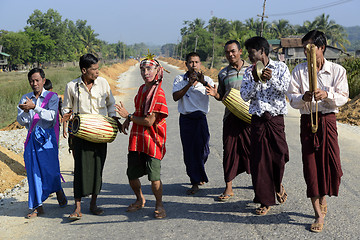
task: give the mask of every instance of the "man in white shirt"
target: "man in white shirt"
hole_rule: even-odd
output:
[[[194,194],[199,191],[199,186],[209,181],[205,171],[205,164],[210,153],[209,146],[209,140],[210,136],[206,116],[210,108],[209,103],[209,97],[206,92],[206,87],[208,83],[213,88],[214,84],[212,79],[200,73],[201,64],[200,57],[197,53],[193,52],[187,55],[186,60],[186,65],[188,70],[185,74],[176,76],[173,85],[173,97],[174,101],[178,101],[178,110],[180,114],[179,124],[180,126],[180,133],[183,149],[184,162],[186,166],[186,170],[191,182],[192,186],[187,192],[187,194]]]
[[[80,77],[68,83],[65,90],[64,97],[64,101],[62,109],[64,114],[63,121],[67,121],[73,112],[81,114],[94,114],[107,115],[110,117],[116,117],[115,106],[115,100],[110,89],[110,87],[106,79],[99,77],[99,67],[98,60],[93,54],[86,54],[81,57],[79,63],[82,74]],[[74,171],[74,188],[75,210],[69,217],[70,220],[77,220],[82,217],[81,208],[81,198],[92,194],[90,205],[90,212],[95,215],[99,215],[104,212],[101,208],[97,207],[96,201],[101,189],[102,181],[102,173],[105,162],[107,151],[107,143],[95,143],[71,135],[72,140],[70,148],[72,149],[75,162]]]
[[[317,84],[318,88],[313,92],[309,91],[309,87],[308,66],[306,62],[298,65],[293,69],[290,85],[287,94],[292,107],[300,110],[301,116],[301,131],[300,135],[302,146],[303,171],[305,180],[307,185],[307,195],[311,200],[315,214],[315,222],[311,225],[310,230],[314,232],[321,232],[323,228],[324,220],[327,210],[326,195],[337,197],[340,183],[340,179],[343,174],[341,168],[339,147],[335,113],[338,113],[338,108],[346,103],[348,99],[349,93],[346,71],[342,66],[328,61],[324,57],[327,43],[326,38],[324,33],[313,29],[302,38],[305,55],[307,43],[316,45],[316,62]],[[315,113],[311,113],[310,109],[310,105],[315,106],[315,101],[317,101],[318,107],[318,130],[313,134],[311,127],[311,114],[316,117]]]

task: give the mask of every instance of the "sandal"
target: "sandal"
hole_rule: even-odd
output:
[[[95,208],[90,208],[90,212],[94,215],[101,215],[105,212],[104,211],[103,209],[96,206]]]
[[[268,206],[263,205],[261,206],[260,207],[256,209],[256,214],[259,215],[266,215],[271,208],[272,207]]]
[[[61,190],[62,194],[62,198],[60,200],[57,196],[57,200],[58,202],[60,207],[63,208],[67,206],[68,202],[67,198],[62,188]]]
[[[226,202],[235,195],[233,193],[231,194],[222,194],[216,198],[217,201]]]
[[[126,211],[129,212],[134,212],[139,210],[143,208],[145,204],[140,205],[138,204],[132,203],[134,204],[130,204],[127,209]]]
[[[35,218],[39,215],[43,214],[43,211],[39,210],[37,208],[35,209],[26,216],[25,218],[29,219],[33,219]]]
[[[166,217],[166,212],[164,208],[162,207],[157,208],[154,212],[154,217],[158,219],[161,219]]]
[[[281,204],[285,203],[287,199],[287,195],[288,196],[286,192],[284,186],[283,188],[283,184],[282,186],[281,184],[282,194],[280,194],[281,190],[279,193],[277,191],[276,195],[277,201]]]
[[[68,219],[73,221],[76,220],[80,220],[82,216],[82,214],[83,213],[79,212],[74,211],[73,213],[69,215]]]
[[[322,232],[324,225],[324,223],[315,223],[311,224],[310,230],[313,232],[318,233]]]

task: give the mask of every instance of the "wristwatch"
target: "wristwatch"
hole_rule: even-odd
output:
[[[127,117],[128,121],[131,122],[131,118],[133,115],[134,114],[129,114]]]

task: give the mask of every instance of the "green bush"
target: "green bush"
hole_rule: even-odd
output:
[[[352,98],[360,94],[360,58],[349,58],[342,62],[342,66],[346,69],[349,88],[349,97]]]

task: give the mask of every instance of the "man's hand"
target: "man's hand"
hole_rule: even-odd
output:
[[[188,74],[188,78],[189,84],[190,82],[193,86],[198,80],[198,75],[194,70],[190,70],[186,73]]]
[[[122,125],[119,120],[120,120],[120,118],[115,116],[111,117],[116,121],[118,129],[121,134],[122,131]]]
[[[121,117],[126,118],[128,117],[129,113],[125,108],[121,101],[120,100],[119,104],[115,104],[116,109],[115,110]]]
[[[308,91],[306,91],[302,97],[302,100],[306,102],[311,102],[312,100],[312,96],[313,96],[312,92]]]
[[[27,99],[25,103],[21,104],[19,104],[19,108],[23,110],[25,112],[30,112],[28,111],[35,108],[35,105],[32,100],[27,97],[25,98]]]
[[[206,87],[210,85],[205,81],[204,76],[205,75],[201,72],[198,72],[197,75],[198,80],[196,80],[205,86]]]
[[[127,133],[129,126],[130,122],[127,118],[124,123],[122,125],[122,134],[123,132],[126,136],[127,134]]]
[[[327,92],[323,90],[319,89],[317,89],[314,93],[314,95],[315,101],[319,101],[327,98],[328,96]]]
[[[268,68],[265,68],[263,71],[262,76],[261,74],[261,78],[263,81],[267,81],[271,79],[272,77],[272,70]]]
[[[61,122],[62,123],[69,121],[72,115],[72,110],[70,110],[70,112],[63,115]]]
[[[213,85],[215,86],[213,87],[209,85],[205,87],[207,88],[206,89],[207,95],[208,95],[212,96],[219,100],[219,96],[220,97],[217,91],[217,85]]]

